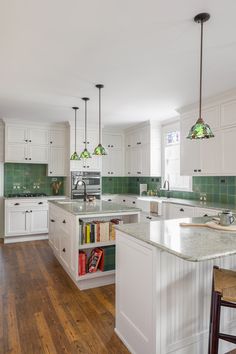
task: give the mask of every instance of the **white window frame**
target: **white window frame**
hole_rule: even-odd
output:
[[[164,183],[165,179],[165,154],[166,138],[165,140],[166,134],[168,134],[170,132],[178,131],[180,132],[180,121],[178,120],[176,120],[162,126],[162,155],[161,159],[162,169],[162,183]],[[173,188],[170,184],[170,190],[175,191],[185,191],[192,192],[192,178],[193,177],[189,176],[189,186],[185,188],[179,188],[175,187]],[[180,133],[180,141],[182,137]]]

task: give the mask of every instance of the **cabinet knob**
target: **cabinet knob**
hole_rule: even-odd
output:
[[[51,144],[54,142],[50,141],[50,145]]]
[[[64,247],[62,250],[65,254],[66,250]]]
[[[52,174],[52,171],[48,172],[51,174]]]
[[[123,202],[126,202],[125,198],[124,200],[123,198]]]
[[[112,144],[111,147],[114,147]]]
[[[184,212],[184,209],[182,208],[181,207],[179,211]]]
[[[109,199],[107,200],[110,202],[113,200]]]
[[[38,202],[39,205],[42,205],[44,203],[42,202]]]
[[[198,169],[198,172],[201,172],[201,169]]]
[[[114,174],[112,171],[111,174]]]
[[[55,222],[55,220],[54,219],[50,219],[51,222]]]
[[[107,146],[110,147],[110,145]]]
[[[141,142],[137,142],[137,145],[141,145]]]
[[[136,202],[134,201],[131,203],[136,204]]]
[[[194,169],[194,172],[197,172],[197,169]]]
[[[25,142],[28,142],[27,138],[26,140],[25,138]]]
[[[28,209],[27,211],[26,209],[25,213],[29,213]]]
[[[141,174],[140,170],[139,172],[138,170],[137,174]]]
[[[16,203],[13,205],[17,206],[21,204],[20,203]]]
[[[204,217],[208,217],[208,214],[204,214]]]
[[[128,143],[128,147],[131,147],[130,143],[129,145]]]
[[[32,142],[32,140],[29,140],[29,142]]]
[[[63,222],[65,225],[66,221],[67,220],[63,220],[62,224]]]
[[[31,158],[28,159],[31,160]]]
[[[110,174],[110,172],[107,173]]]
[[[32,213],[32,210],[30,210],[30,213]]]
[[[130,174],[130,172],[127,173]]]
[[[28,160],[28,158],[25,158],[25,160]]]

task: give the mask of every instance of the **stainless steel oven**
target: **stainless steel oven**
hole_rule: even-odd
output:
[[[71,173],[71,198],[74,199],[83,199],[84,195],[84,187],[79,185],[78,183],[81,179],[85,182],[87,195],[92,197],[93,196],[97,199],[101,199],[101,173],[99,172],[83,171],[74,171],[72,172]]]

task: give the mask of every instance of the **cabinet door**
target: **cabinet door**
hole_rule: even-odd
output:
[[[225,127],[233,125],[235,125],[236,107],[236,100],[231,100],[231,101],[223,103],[221,106],[221,126]]]
[[[193,114],[193,115],[181,119],[181,129],[180,152],[180,171],[181,175],[185,175],[189,176],[196,175],[201,173],[201,169],[200,148],[200,140],[190,140],[186,138],[192,125],[195,123],[197,115]]]
[[[5,155],[5,162],[19,162],[23,163],[30,162],[28,159],[27,154],[27,143],[22,143],[24,144],[9,144],[6,146]]]
[[[60,235],[60,258],[62,261],[64,265],[68,270],[70,269],[71,257],[71,242],[70,235],[63,230],[61,228]]]
[[[234,128],[222,130],[222,161],[223,159],[222,166],[222,172],[225,174],[236,176],[236,160],[234,157],[234,153],[236,150],[236,127],[234,127]]]
[[[53,213],[50,213],[49,226],[49,242],[52,247],[54,247],[54,241],[56,230],[56,219]]]
[[[14,210],[14,208],[10,209],[6,209],[5,229],[5,234],[6,236],[25,235],[29,233],[29,213],[24,210]]]
[[[48,163],[48,153],[49,149],[48,146],[44,146],[28,145],[28,160],[32,163]]]
[[[173,219],[177,218],[194,217],[194,212],[195,208],[190,206],[187,206],[179,204],[171,204],[171,202],[168,206],[168,218]]]
[[[222,133],[219,131],[214,131],[214,133],[215,137],[211,139],[203,139],[201,142],[201,173],[206,174],[214,174],[219,176],[223,173],[224,169],[222,171],[222,151],[223,153],[222,144]]]
[[[31,217],[30,222],[31,223],[30,228],[30,232],[34,234],[41,233],[48,233],[48,210],[42,210],[32,209],[32,211],[30,214]]]
[[[144,176],[150,176],[150,145],[148,144],[146,144],[139,147],[139,163],[141,171],[141,175]]]
[[[103,156],[102,159],[102,176],[110,176],[110,151],[106,151],[108,152],[108,155]]]
[[[18,143],[23,144],[26,142],[27,138],[27,127],[23,126],[15,125],[7,125],[6,128],[6,144],[13,143]]]
[[[105,148],[106,149],[112,148],[113,149],[122,149],[122,135],[110,134],[107,133],[103,134],[103,145]]]
[[[49,155],[48,172],[48,176],[66,176],[66,159],[65,152],[64,148],[51,146]]]
[[[130,160],[131,166],[131,175],[133,176],[137,176],[141,175],[142,172],[141,171],[142,167],[140,161],[140,149],[137,147],[131,149],[131,162]]]
[[[131,166],[132,152],[131,148],[127,148],[125,151],[125,175],[127,176],[131,176]]]
[[[28,140],[29,144],[36,145],[48,145],[49,141],[49,131],[46,129],[38,128],[38,127],[36,128],[29,128],[28,131]]]
[[[116,176],[122,176],[123,174],[123,150],[115,149],[110,149],[110,161],[111,171],[111,175]]]
[[[54,147],[65,147],[66,145],[66,130],[51,130],[50,132],[49,143]]]
[[[0,162],[4,162],[4,127],[0,122]]]
[[[216,216],[218,215],[219,211],[220,210],[218,210],[203,208],[196,207],[195,209],[195,213],[194,216],[199,217]]]

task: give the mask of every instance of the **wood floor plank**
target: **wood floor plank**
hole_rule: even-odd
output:
[[[115,321],[115,290],[114,285],[84,291],[80,291],[71,280],[52,253],[47,241],[36,241],[23,243],[5,245],[0,243],[0,354],[88,354],[125,354],[129,353],[114,331]]]
[[[49,328],[42,312],[38,312],[40,313],[35,313],[35,317],[37,325],[38,330],[42,344],[45,354],[56,354],[57,352],[51,337]]]

